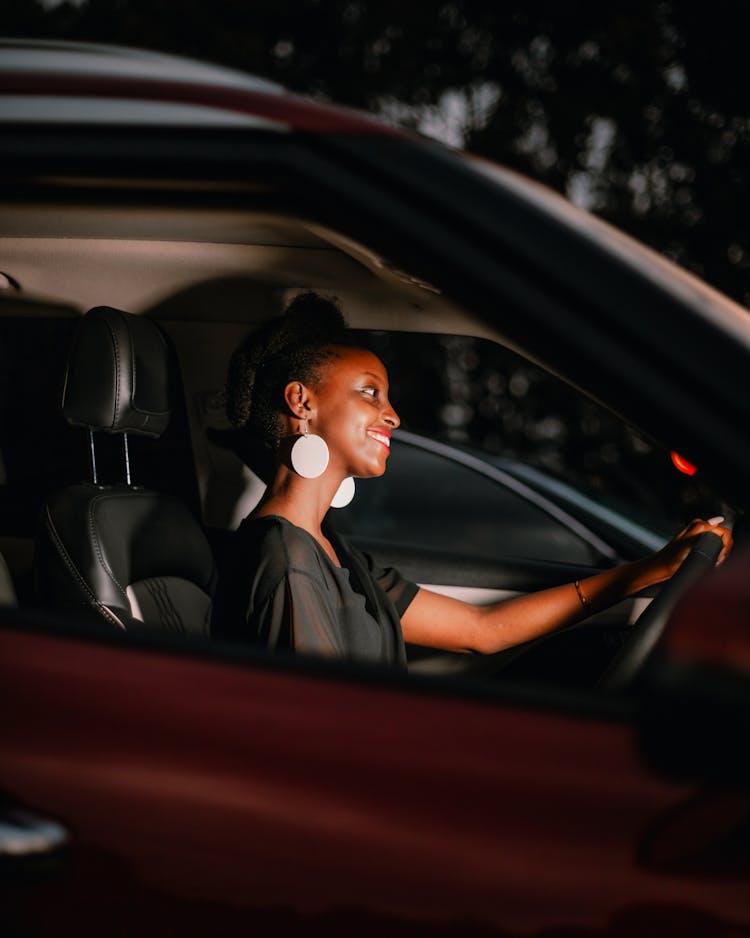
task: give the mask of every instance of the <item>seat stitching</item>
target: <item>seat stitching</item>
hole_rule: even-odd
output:
[[[165,600],[163,585],[160,578],[154,578],[146,581],[146,586],[153,598],[157,606],[159,613],[161,623],[167,627],[170,631],[177,631],[168,606]]]
[[[181,617],[168,592],[166,585],[161,578],[153,578],[144,582],[144,584],[152,596],[160,612],[162,621],[170,630],[181,634],[185,634],[185,625]]]
[[[116,426],[119,418],[120,384],[119,385],[120,371],[120,356],[118,339],[114,330],[109,322],[105,318],[104,322],[111,336],[115,351],[115,385],[116,393],[114,418],[112,426]]]
[[[89,530],[96,554],[100,564],[103,569],[120,591],[125,601],[129,604],[126,591],[119,582],[106,562],[100,547],[100,542],[94,527],[94,512],[98,502],[102,500],[102,497],[94,498],[89,507]]]
[[[125,630],[125,625],[119,619],[107,606],[100,602],[73,562],[63,544],[56,529],[50,513],[48,505],[46,511],[47,526],[52,538],[53,543],[64,563],[76,580],[91,603],[107,618],[121,629]]]
[[[104,558],[99,546],[100,542],[96,536],[93,526],[94,522],[93,517],[95,509],[98,507],[98,503],[103,501],[122,498],[127,499],[131,498],[134,493],[128,492],[123,492],[115,493],[109,492],[93,498],[89,507],[89,528],[95,547],[98,558],[104,570],[116,585],[128,603],[126,591],[114,575]],[[161,494],[153,492],[142,492],[138,495],[142,498],[147,497],[158,500],[164,497]]]
[[[105,573],[115,585],[120,592],[126,604],[130,608],[130,603],[125,589],[114,574],[104,557],[101,547],[101,543],[96,533],[94,522],[94,515],[101,502],[117,498],[129,499],[133,493],[124,492],[120,493],[105,493],[92,499],[89,505],[89,512],[88,527],[91,539],[99,564]],[[157,499],[161,497],[156,493],[141,493],[141,497],[145,496]],[[96,602],[95,594],[91,593]]]

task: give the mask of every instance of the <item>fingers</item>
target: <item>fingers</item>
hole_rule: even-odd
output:
[[[716,516],[705,521],[698,518],[693,520],[677,535],[676,540],[688,540],[693,541],[702,534],[708,532],[718,535],[722,539],[723,545],[715,566],[721,565],[729,554],[733,545],[733,539],[731,530],[721,524],[725,520],[724,516]]]
[[[724,545],[717,561],[717,566],[720,566],[724,562],[731,551],[733,546],[733,538],[731,530],[727,528],[718,526],[713,529],[715,533],[720,533]]]
[[[733,546],[733,539],[731,530],[720,525],[725,520],[724,516],[717,516],[707,520],[705,523],[710,531],[722,537],[723,547],[715,566],[720,566],[726,559]]]

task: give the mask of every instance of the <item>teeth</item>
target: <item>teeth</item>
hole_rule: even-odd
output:
[[[387,436],[376,431],[368,431],[369,435],[370,435],[374,438],[388,447],[390,447],[390,438]]]

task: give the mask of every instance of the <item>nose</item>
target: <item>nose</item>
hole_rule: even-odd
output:
[[[398,415],[389,404],[387,409],[384,412],[382,416],[384,422],[388,424],[392,429],[396,429],[400,424],[400,419]]]

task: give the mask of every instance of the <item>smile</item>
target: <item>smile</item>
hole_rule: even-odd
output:
[[[379,442],[387,448],[390,449],[390,434],[384,432],[373,430],[367,430],[368,435]]]

